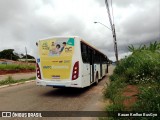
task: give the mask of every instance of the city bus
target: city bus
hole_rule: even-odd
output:
[[[97,49],[85,41],[81,38],[76,36],[71,36],[67,37],[54,37],[40,40],[35,44],[39,47],[37,47],[38,54],[37,52],[36,64],[37,68],[36,69],[36,84],[41,86],[62,87],[68,87],[83,88],[89,86],[94,83],[98,84],[99,79],[101,79],[106,75],[108,68],[108,57]]]

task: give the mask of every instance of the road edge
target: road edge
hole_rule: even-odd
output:
[[[34,82],[36,80],[27,80],[29,81],[15,83],[11,84],[4,85],[0,86],[0,89],[13,86],[19,85],[27,83]]]

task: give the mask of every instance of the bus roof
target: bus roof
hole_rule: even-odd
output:
[[[93,46],[91,45],[80,37],[78,36],[51,36],[53,37],[43,38],[45,39],[40,39],[40,42],[42,40],[46,40],[54,38],[79,38],[80,40],[81,41],[87,45],[94,49],[103,55],[108,58],[107,55],[106,55]]]
[[[56,38],[81,38],[78,36],[51,36],[53,37],[49,37],[42,39],[39,40],[41,41],[42,40],[46,40]]]

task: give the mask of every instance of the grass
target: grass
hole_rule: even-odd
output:
[[[35,66],[29,65],[20,65],[14,64],[10,64],[4,65],[6,64],[0,64],[0,70],[23,70],[24,69],[35,70]]]
[[[127,97],[123,97],[122,92],[123,94],[123,91],[127,85],[134,85],[138,87],[139,91],[137,96],[137,100],[129,109],[130,111],[143,112],[156,112],[154,111],[160,112],[160,43],[156,43],[152,44],[151,42],[151,44],[148,48],[145,46],[138,49],[135,49],[133,46],[129,48],[134,52],[130,56],[125,58],[119,62],[119,63],[116,67],[113,73],[110,77],[111,82],[109,86],[108,85],[104,93],[104,97],[111,100],[111,104],[107,106],[106,111],[119,111],[119,112],[129,110],[123,105],[123,101],[128,98]],[[158,118],[154,117],[136,117],[137,120],[143,119],[145,120],[152,119],[150,120],[155,120]],[[124,118],[120,118],[110,117],[108,118],[103,118],[103,120],[106,120],[111,119],[113,120],[122,119]],[[129,118],[132,119],[136,119],[134,118]]]
[[[140,92],[141,94],[138,95],[138,99],[139,99],[135,104],[133,107],[133,110],[136,111],[160,111],[160,93],[159,95],[160,91],[160,85],[156,83],[152,84],[148,84],[141,86],[139,86]]]
[[[104,97],[106,98],[110,98],[113,102],[117,102],[114,100],[116,100],[117,92],[119,95],[120,91],[121,93],[123,89],[126,85],[127,84],[122,81],[124,80],[118,80],[114,82],[111,82],[109,86],[108,86],[104,92]]]
[[[141,50],[143,51],[136,52],[130,56],[122,60],[121,60],[120,64],[116,67],[114,71],[114,75],[112,76],[119,76],[117,77],[124,76],[125,76],[126,80],[127,83],[134,84],[138,84],[142,83],[142,84],[159,80],[160,68],[160,53],[158,52],[153,52],[146,50]]]
[[[8,78],[4,80],[1,80],[0,82],[0,86],[5,85],[12,84],[16,83],[23,82],[36,79],[36,77],[31,77],[27,79],[14,80],[11,76],[8,76]]]

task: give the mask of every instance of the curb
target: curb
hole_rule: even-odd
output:
[[[34,82],[36,80],[28,80],[30,81],[20,82],[11,84],[5,85],[0,86],[0,90],[2,88],[6,88],[6,87],[19,85],[27,83]]]

